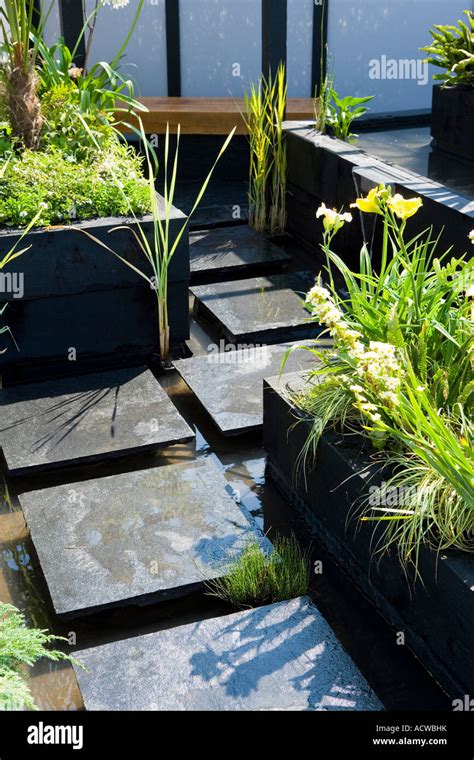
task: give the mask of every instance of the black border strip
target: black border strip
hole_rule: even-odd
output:
[[[263,75],[267,78],[270,73],[275,74],[280,62],[287,63],[287,37],[288,13],[287,0],[262,0],[262,69]]]
[[[59,0],[59,4],[61,32],[67,46],[72,50],[76,44],[85,22],[83,11],[83,3],[79,0]],[[83,38],[79,46],[74,62],[78,67],[83,67],[85,54],[85,43]]]
[[[329,13],[328,5],[330,0],[322,0],[321,4],[314,3],[313,22],[313,41],[312,64],[312,89],[311,96],[314,96],[317,87],[319,88],[321,81],[325,74],[327,66],[328,19]]]
[[[173,97],[181,97],[181,52],[180,29],[180,5],[179,0],[165,0],[166,24],[167,71],[168,91],[168,96]]]

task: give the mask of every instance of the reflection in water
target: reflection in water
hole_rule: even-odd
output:
[[[416,127],[370,132],[361,134],[357,142],[357,146],[366,152],[386,162],[397,165],[442,184],[451,190],[470,199],[474,200],[474,175],[472,162],[457,157],[431,147],[430,127]]]
[[[25,616],[28,625],[40,628],[54,629],[53,615],[45,602],[45,589],[42,585],[32,557],[34,553],[22,513],[17,500],[11,493],[5,480],[3,486],[0,504],[0,600],[18,607]],[[81,708],[82,702],[80,694],[72,667],[67,663],[57,663],[49,661],[41,661],[28,671],[29,684],[35,701],[40,708],[46,710],[63,709],[68,710]]]

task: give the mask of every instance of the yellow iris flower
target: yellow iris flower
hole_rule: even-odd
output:
[[[388,206],[398,218],[404,221],[415,215],[423,204],[421,198],[405,199],[399,193],[388,199]]]
[[[357,198],[355,203],[351,204],[351,208],[357,208],[364,213],[373,213],[382,214],[382,211],[380,203],[380,192],[379,188],[372,188],[366,197]]]

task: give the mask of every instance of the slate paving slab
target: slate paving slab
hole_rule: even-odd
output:
[[[299,343],[285,343],[248,349],[226,351],[174,362],[176,369],[211,417],[214,423],[225,436],[241,434],[260,429],[263,424],[263,379],[269,376],[278,375],[285,355],[290,348]],[[285,374],[281,379],[282,387],[284,387],[286,373],[314,369],[316,360],[313,354],[304,350],[298,350],[290,355],[284,369]],[[318,347],[328,346],[327,342],[318,342]],[[311,341],[305,341],[304,345],[311,345]]]
[[[11,387],[0,390],[0,443],[11,475],[20,475],[72,464],[79,464],[146,451],[194,439],[194,433],[182,417],[152,373],[144,367],[139,367],[32,384]]]
[[[20,501],[57,615],[75,616],[92,613],[110,606],[148,603],[185,595],[201,588],[204,580],[223,576],[225,563],[240,551],[251,537],[260,537],[263,547],[269,548],[269,542],[261,536],[251,516],[237,504],[221,471],[208,459],[123,474],[21,494]]]
[[[171,629],[105,645],[75,653],[75,657],[87,670],[75,668],[86,709],[91,710],[125,711],[164,710],[193,711],[281,710],[288,711],[383,711],[382,705],[317,609],[307,597],[297,599]]]
[[[255,275],[270,274],[281,271],[283,267],[291,262],[292,258],[284,251],[246,225],[218,228],[191,233],[190,237],[191,283],[207,283]]]
[[[318,325],[309,321],[309,314],[303,303],[305,295],[314,284],[315,275],[309,272],[299,272],[191,287],[191,291],[195,298],[194,310],[198,319],[201,317],[216,326],[222,336],[231,343],[242,344],[276,343],[313,337],[321,331]]]

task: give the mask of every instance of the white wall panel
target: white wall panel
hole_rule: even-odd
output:
[[[138,23],[123,60],[124,72],[137,83],[136,95],[146,96],[167,94],[166,31],[165,22],[165,0],[146,0]],[[133,21],[137,5],[137,0],[131,0],[128,7],[117,9],[105,6],[100,10],[91,54],[91,61],[112,60],[118,51]],[[86,0],[87,13],[90,13],[94,6],[94,0]]]
[[[312,97],[312,61],[313,39],[313,16],[314,0],[288,0],[288,29],[287,52],[288,92],[290,97]]]
[[[261,0],[181,0],[180,5],[182,96],[221,97],[231,96],[240,97],[251,81],[257,81],[261,71],[262,45]]]
[[[336,88],[343,94],[376,95],[370,107],[373,112],[395,111],[430,108],[431,99],[433,67],[421,66],[425,54],[418,49],[430,42],[429,28],[434,24],[455,23],[465,9],[472,5],[471,0],[399,0],[388,2],[381,0],[329,0],[328,43],[334,66]],[[412,78],[405,79],[406,61],[414,61],[418,70]],[[381,78],[371,79],[370,72],[377,73],[375,61],[379,62]]]

